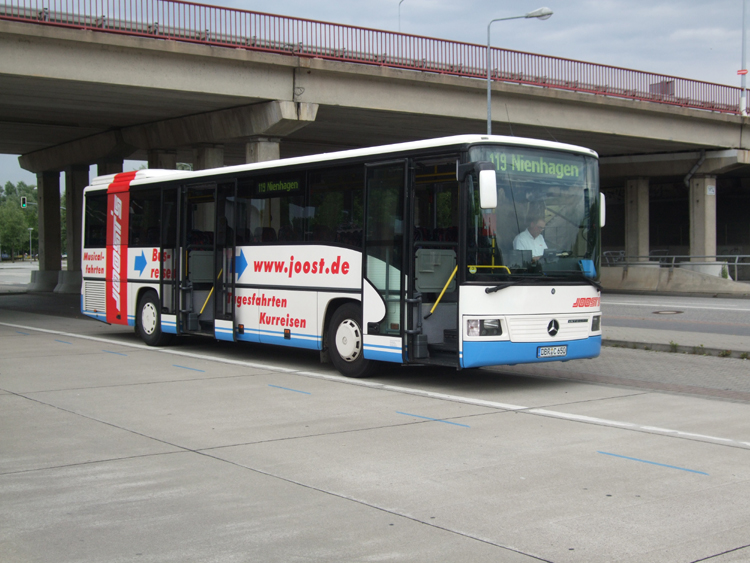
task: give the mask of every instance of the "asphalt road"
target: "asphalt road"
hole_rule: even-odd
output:
[[[750,336],[750,300],[725,298],[661,296],[650,295],[610,294],[605,293],[602,298],[603,317],[607,326],[664,330],[722,335]]]

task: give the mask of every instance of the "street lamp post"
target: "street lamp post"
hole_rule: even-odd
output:
[[[404,1],[405,0],[400,0],[398,6],[398,29],[399,33],[401,32],[400,17],[400,11],[401,5]]]
[[[747,104],[746,75],[747,75],[746,56],[746,16],[747,0],[743,0],[742,25],[742,53],[741,62],[742,68],[740,72],[741,76],[741,88],[740,111],[742,116],[746,116],[747,112],[746,108]]]
[[[487,134],[491,135],[491,59],[490,52],[491,48],[490,41],[490,28],[493,22],[525,18],[534,18],[542,20],[548,19],[553,15],[553,11],[545,7],[533,11],[523,15],[511,17],[500,18],[490,21],[487,27],[487,114]]]
[[[29,232],[29,256],[30,260],[31,260],[33,256],[32,251],[32,234],[33,228],[28,228]]]

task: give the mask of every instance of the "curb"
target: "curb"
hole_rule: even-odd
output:
[[[602,339],[602,345],[604,346],[655,351],[682,354],[708,356],[736,358],[737,359],[750,359],[750,351],[744,351],[730,350],[715,348],[707,348],[702,345],[698,346],[689,346],[674,344],[650,343],[618,340]]]

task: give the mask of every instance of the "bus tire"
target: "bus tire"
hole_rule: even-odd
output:
[[[163,333],[161,329],[161,306],[157,294],[153,291],[147,291],[141,297],[138,303],[136,324],[139,337],[149,346],[165,346],[171,341],[173,335]]]
[[[333,314],[328,329],[327,339],[329,356],[336,369],[346,376],[354,378],[362,378],[371,375],[375,369],[375,361],[364,359],[363,350],[362,313],[360,304],[346,303],[338,308]]]

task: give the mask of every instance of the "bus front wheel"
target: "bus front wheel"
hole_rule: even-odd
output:
[[[344,375],[348,377],[359,378],[366,377],[372,374],[375,368],[375,363],[364,358],[363,351],[363,339],[361,307],[357,304],[347,303],[337,309],[333,314],[328,329],[327,341],[330,358],[335,367]]]
[[[171,340],[172,335],[163,333],[161,327],[161,307],[158,297],[154,291],[148,291],[141,296],[138,304],[137,315],[137,329],[139,337],[149,346],[163,346],[168,344]]]

